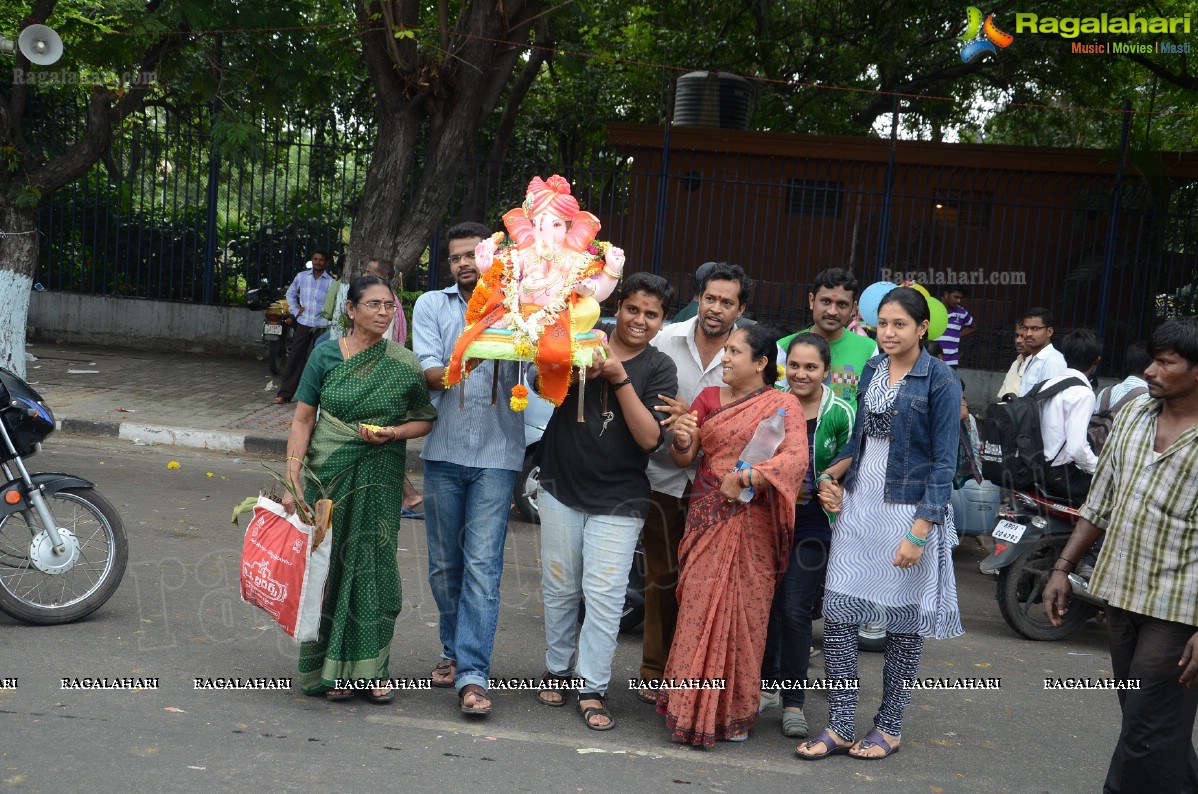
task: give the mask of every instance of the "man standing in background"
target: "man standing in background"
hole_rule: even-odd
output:
[[[298,385],[309,355],[316,339],[328,324],[328,320],[321,316],[325,299],[335,280],[327,271],[329,256],[326,251],[318,249],[311,253],[311,269],[300,272],[293,280],[287,292],[288,307],[296,319],[295,332],[289,349],[285,368],[279,389],[272,402],[277,405],[290,402]]]
[[[943,361],[950,366],[956,368],[959,364],[960,343],[962,339],[976,332],[975,319],[961,304],[966,292],[961,287],[951,286],[944,291],[941,299],[947,310],[947,325],[944,334],[935,340],[940,344],[943,355]]]

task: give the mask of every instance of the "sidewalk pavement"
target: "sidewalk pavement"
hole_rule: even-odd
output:
[[[43,397],[65,434],[115,437],[148,444],[169,444],[221,451],[283,456],[295,404],[271,405],[280,379],[270,376],[265,361],[247,357],[152,351],[36,342],[26,348],[37,360],[27,362],[27,380]],[[408,469],[419,467],[420,440],[408,443]]]

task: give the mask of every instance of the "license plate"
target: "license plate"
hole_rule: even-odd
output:
[[[1021,539],[1027,528],[1020,524],[1006,520],[999,520],[992,531],[993,538],[1011,543],[1018,543]]]
[[[283,330],[282,325],[269,324],[265,324],[263,332],[265,336],[274,337],[281,337]]]

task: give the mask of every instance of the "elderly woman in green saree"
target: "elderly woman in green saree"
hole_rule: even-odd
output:
[[[375,682],[359,691],[370,700],[387,703],[395,695],[387,684],[390,646],[401,605],[401,588],[396,557],[407,439],[426,436],[437,413],[431,405],[421,367],[412,352],[382,337],[396,310],[397,301],[388,283],[377,276],[363,276],[352,283],[345,309],[354,327],[350,335],[318,345],[311,354],[295,396],[297,404],[287,444],[287,480],[291,487],[282,504],[289,513],[296,509],[294,492],[310,505],[325,494],[334,501],[331,562],[326,585],[318,640],[301,644],[299,659],[300,686],[304,693],[339,701],[354,696],[357,681]]]

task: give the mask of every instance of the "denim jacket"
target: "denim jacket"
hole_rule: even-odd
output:
[[[885,502],[917,504],[915,517],[943,525],[946,506],[950,500],[958,448],[962,391],[960,381],[946,364],[922,351],[897,394],[892,408],[891,443],[888,456],[884,496]],[[857,453],[863,441],[864,396],[885,354],[879,354],[867,362],[860,380],[857,398],[857,418],[851,439],[835,461],[853,458],[844,479],[844,489],[852,490],[859,460]]]

